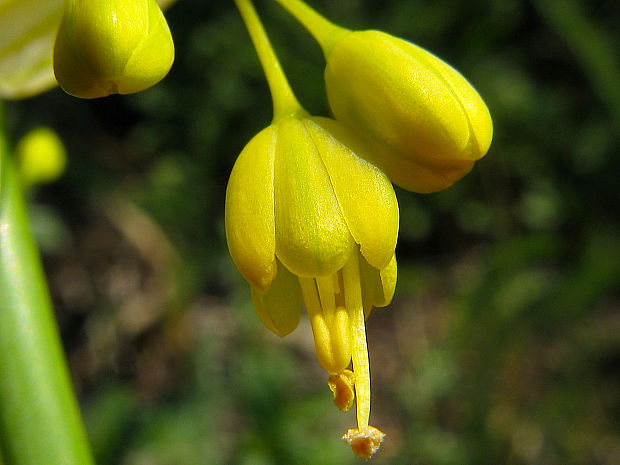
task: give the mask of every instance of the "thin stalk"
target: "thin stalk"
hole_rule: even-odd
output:
[[[255,10],[251,0],[235,0],[235,3],[241,15],[253,43],[268,82],[273,102],[274,110],[273,122],[287,116],[305,112],[296,98],[284,73],[263,26]]]
[[[291,14],[311,33],[322,49],[326,59],[329,57],[334,46],[342,36],[350,32],[350,30],[336,25],[319,14],[300,0],[274,0],[282,6]]]
[[[5,465],[92,465],[93,461],[65,360],[38,252],[33,240],[27,219],[26,208],[17,173],[5,143],[0,113],[0,451]]]

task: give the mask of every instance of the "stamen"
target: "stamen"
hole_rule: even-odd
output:
[[[328,381],[328,385],[334,396],[334,404],[342,411],[348,411],[352,406],[355,398],[354,387],[354,373],[350,370],[347,369],[336,375],[329,376]]]
[[[327,318],[322,309],[315,279],[299,277],[303,297],[312,327],[317,358],[325,370],[331,374],[339,373],[349,365],[351,358],[349,319],[347,311],[342,307],[336,308]]]

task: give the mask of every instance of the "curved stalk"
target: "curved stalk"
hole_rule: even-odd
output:
[[[296,98],[284,73],[262,24],[250,0],[235,0],[235,4],[240,12],[247,29],[255,48],[268,82],[273,102],[274,110],[273,122],[290,115],[297,114],[305,112]]]
[[[92,465],[93,461],[66,364],[38,252],[32,237],[27,219],[26,208],[16,170],[9,155],[2,128],[0,126],[0,449],[5,465]]]
[[[325,58],[327,59],[335,45],[342,36],[350,32],[348,29],[336,25],[319,14],[300,0],[275,0],[299,21],[313,36],[322,48]]]

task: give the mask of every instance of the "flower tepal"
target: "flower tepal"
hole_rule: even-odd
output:
[[[54,49],[54,72],[59,85],[69,94],[83,98],[95,98],[115,94],[127,94],[141,91],[159,82],[170,71],[174,58],[174,46],[168,25],[156,0],[69,0],[57,34]]]

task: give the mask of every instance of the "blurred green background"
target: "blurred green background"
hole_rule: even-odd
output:
[[[620,54],[620,5],[615,0],[507,0],[433,1],[313,0],[310,4],[336,22],[351,28],[380,28],[424,46],[458,68],[475,85],[490,107],[496,131],[490,151],[466,178],[444,192],[424,196],[397,190],[401,212],[398,288],[391,307],[375,310],[367,325],[373,387],[373,423],[389,434],[373,464],[620,464],[620,242],[619,238]],[[36,126],[50,126],[60,134],[70,154],[67,172],[58,182],[29,192],[32,220],[42,251],[63,340],[97,460],[100,465],[287,464],[360,464],[338,437],[354,424],[354,413],[338,413],[314,353],[310,327],[305,317],[295,333],[281,340],[264,328],[252,310],[248,288],[228,257],[223,224],[225,185],[236,156],[248,140],[271,121],[271,103],[264,77],[233,2],[181,0],[166,12],[178,53],[172,72],[160,85],[137,95],[82,102],[57,90],[6,105],[8,127],[14,141]],[[323,56],[309,35],[273,2],[262,0],[256,4],[300,102],[313,114],[328,114],[322,78]]]

